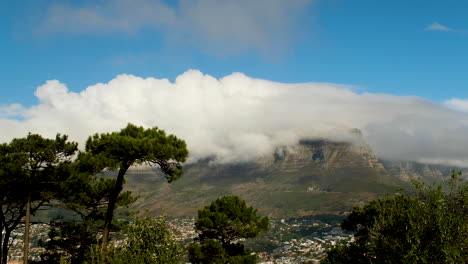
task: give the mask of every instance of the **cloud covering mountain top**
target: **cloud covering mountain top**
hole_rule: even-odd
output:
[[[353,136],[350,132],[352,128],[360,128],[365,139],[382,158],[468,166],[468,114],[419,97],[409,97],[355,92],[352,86],[324,83],[287,84],[252,78],[240,73],[235,73],[218,79],[195,70],[191,70],[179,75],[173,83],[166,79],[146,78],[123,74],[106,83],[99,83],[88,87],[78,93],[69,91],[66,85],[56,80],[51,80],[38,87],[35,94],[39,101],[37,105],[26,107],[17,104],[0,107],[1,141],[6,142],[15,137],[25,136],[28,132],[39,133],[52,138],[57,132],[70,135],[70,139],[79,141],[82,146],[88,136],[95,133],[117,131],[130,122],[148,127],[157,126],[186,140],[191,154],[190,161],[215,156],[218,162],[244,161],[272,152],[277,146],[297,144],[300,139],[308,138],[312,139],[351,140]]]

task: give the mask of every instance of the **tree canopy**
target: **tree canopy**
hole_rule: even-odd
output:
[[[10,236],[12,231],[17,228],[22,218],[25,217],[25,226],[24,259],[26,263],[28,256],[29,226],[30,216],[45,203],[50,202],[60,190],[60,182],[70,175],[67,169],[77,149],[77,143],[67,141],[68,137],[64,135],[57,134],[56,139],[48,139],[36,134],[29,134],[23,138],[15,138],[11,142],[0,145],[0,202],[1,208],[0,217],[2,233],[4,234],[0,243],[2,250],[0,254],[1,264],[6,263]]]
[[[188,152],[185,141],[180,139],[173,135],[168,135],[162,130],[155,127],[147,129],[130,124],[129,125],[118,132],[96,134],[88,138],[86,145],[86,152],[81,154],[80,159],[89,161],[86,170],[93,170],[97,173],[106,170],[118,170],[118,174],[116,180],[115,185],[109,197],[109,201],[106,213],[102,241],[102,248],[106,249],[109,238],[109,234],[116,202],[123,187],[124,177],[127,171],[132,165],[139,164],[158,165],[168,182],[172,182],[182,175],[182,168],[181,163],[185,161],[188,155]],[[86,166],[86,161],[82,163]]]
[[[136,200],[129,192],[122,192],[125,174],[131,166],[139,164],[156,165],[169,183],[177,179],[182,175],[182,163],[186,160],[188,153],[185,142],[173,135],[168,135],[156,127],[147,129],[130,124],[119,132],[96,134],[87,139],[85,150],[76,156],[77,143],[67,141],[67,136],[57,135],[55,139],[46,139],[39,135],[31,134],[24,138],[13,139],[10,143],[0,144],[0,228],[1,232],[0,247],[0,264],[6,263],[13,230],[25,219],[24,259],[27,263],[29,239],[29,220],[31,215],[46,203],[66,210],[67,218],[59,219],[51,222],[50,240],[42,245],[47,249],[42,259],[47,263],[53,263],[64,257],[73,263],[81,263],[92,245],[97,241],[97,232],[102,231],[102,250],[106,249],[111,228],[117,222],[113,220],[115,209],[120,206],[127,206]],[[103,176],[118,171],[115,179]]]
[[[355,232],[355,241],[351,243],[342,243],[330,251],[322,263],[464,263],[468,258],[468,185],[459,178],[461,174],[454,172],[448,184],[448,190],[444,191],[441,185],[428,186],[420,183],[415,183],[415,195],[400,194],[390,197],[371,201],[364,206],[354,208],[352,212],[342,223],[342,229]]]
[[[225,196],[215,200],[209,205],[198,211],[198,218],[195,224],[195,228],[199,233],[197,243],[192,244],[189,250],[189,258],[192,263],[256,263],[256,256],[250,254],[250,251],[244,249],[244,247],[238,240],[244,238],[251,238],[269,229],[269,221],[267,216],[263,217],[257,214],[257,210],[247,206],[245,201],[236,196]]]

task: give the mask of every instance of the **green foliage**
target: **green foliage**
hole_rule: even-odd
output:
[[[189,246],[189,258],[192,263],[256,263],[256,255],[252,255],[249,250],[246,250],[242,244],[238,242],[239,239],[256,237],[259,233],[267,231],[269,227],[268,217],[264,217],[257,215],[257,211],[251,207],[247,207],[245,201],[236,196],[225,196],[217,199],[207,206],[198,212],[198,218],[195,225],[195,229],[199,232],[198,243],[194,243]]]
[[[223,245],[219,240],[215,239],[207,239],[200,243],[194,243],[189,246],[189,258],[191,262],[195,264],[200,263],[211,263],[222,264],[226,263],[235,264],[235,263],[244,264],[257,263],[257,257],[255,254],[251,254],[251,250],[246,250],[242,244],[238,243],[232,243],[227,245]]]
[[[163,217],[156,219],[148,217],[136,218],[133,224],[128,227],[127,233],[128,237],[126,241],[123,245],[116,245],[108,249],[103,257],[100,248],[94,247],[87,258],[89,259],[84,263],[91,264],[99,264],[103,263],[116,264],[163,264],[177,263],[181,256],[181,250],[174,238],[172,232]]]
[[[58,263],[65,260],[72,264],[76,263],[77,264],[83,262],[85,255],[89,250],[91,246],[96,245],[98,241],[96,234],[96,229],[92,222],[83,222],[76,220],[67,219],[62,221],[56,221],[51,223],[51,230],[48,235],[50,239],[46,242],[40,241],[40,243],[44,248],[47,251],[41,255],[41,260],[39,263],[47,264]]]
[[[100,177],[86,173],[76,172],[68,180],[61,183],[63,192],[61,193],[60,200],[64,208],[72,211],[84,219],[89,219],[94,221],[103,219],[109,198],[108,197],[115,184],[115,179]],[[138,198],[132,196],[130,191],[127,191],[120,194],[116,206],[125,207],[133,203]]]
[[[444,192],[441,185],[427,186],[420,183],[415,183],[415,195],[411,196],[400,194],[389,198],[374,200],[361,207],[354,208],[352,212],[342,223],[342,229],[355,232],[355,241],[349,244],[345,243],[340,244],[329,252],[327,258],[321,263],[464,263],[468,258],[468,185],[459,178],[460,173],[453,173],[448,184],[449,188],[448,192]]]
[[[14,138],[10,143],[0,145],[0,231],[4,234],[1,238],[0,243],[0,259],[1,263],[6,263],[10,243],[9,242],[10,236],[12,231],[17,228],[22,218],[26,216],[26,224],[29,220],[29,216],[26,212],[28,207],[32,215],[43,205],[56,199],[61,190],[60,183],[68,178],[70,174],[69,168],[73,157],[77,149],[77,143],[71,142],[67,142],[67,136],[58,134],[55,139],[48,139],[36,134],[28,134],[25,138]]]
[[[188,156],[188,152],[185,141],[182,140],[173,135],[168,135],[162,130],[155,127],[149,129],[129,124],[119,132],[96,134],[88,138],[86,145],[86,153],[91,155],[92,163],[98,172],[106,168],[114,170],[119,169],[137,164],[159,165],[166,176],[168,181],[170,182],[178,178],[182,172],[180,162],[184,162]]]
[[[98,244],[98,234],[101,233],[109,195],[115,184],[115,179],[103,178],[76,171],[67,181],[61,183],[63,191],[59,198],[61,203],[56,205],[71,212],[67,218],[58,218],[51,222],[51,230],[48,235],[49,239],[47,242],[41,241],[41,245],[46,249],[45,253],[41,255],[42,259],[41,263],[57,263],[62,260],[66,260],[73,264],[82,263],[86,255],[92,247],[94,245]],[[124,209],[136,200],[136,197],[132,197],[130,192],[124,192],[120,194],[116,205],[119,210],[117,212],[122,214],[119,218],[133,212]],[[113,231],[118,231],[125,225],[125,221],[114,221]]]
[[[178,245],[173,236],[173,234],[163,217],[156,220],[148,217],[140,219],[137,218],[134,224],[129,227],[127,246],[124,247],[123,254],[129,257],[129,259],[137,256],[143,261],[140,263],[176,263],[179,258],[181,252]]]
[[[208,206],[207,206],[198,212],[198,218],[195,225],[196,230],[200,231],[200,240],[211,239],[218,239],[224,244],[230,243],[239,238],[248,238],[257,236],[260,232],[268,230],[269,224],[268,217],[264,217],[257,215],[257,210],[247,206],[245,201],[236,196],[225,196],[215,200]]]
[[[182,172],[181,162],[185,161],[188,155],[185,141],[182,140],[173,135],[166,135],[164,131],[156,127],[148,129],[129,124],[119,132],[99,134],[89,137],[86,143],[86,152],[80,154],[81,165],[81,169],[88,172],[100,173],[106,170],[114,170],[118,169],[118,174],[113,188],[109,196],[104,223],[102,241],[102,247],[104,251],[106,250],[113,218],[114,211],[119,195],[123,188],[125,174],[130,167],[136,164],[158,165],[168,181],[171,182],[181,176]]]
[[[32,201],[45,202],[53,198],[60,190],[59,182],[66,179],[69,175],[67,169],[71,162],[71,160],[77,149],[77,143],[71,142],[67,142],[67,136],[58,134],[55,139],[48,139],[36,134],[28,134],[25,138],[14,138],[9,144],[2,144],[0,147],[0,185],[2,196],[11,200],[25,200],[29,194]]]
[[[195,243],[189,246],[189,258],[191,262],[196,263],[225,263],[224,259],[226,255],[226,251],[224,249],[222,245],[218,240],[212,239],[206,239],[203,243],[199,244]]]
[[[157,128],[146,129],[130,124],[119,132],[94,135],[87,140],[85,152],[79,153],[78,158],[75,162],[71,161],[77,149],[77,144],[67,142],[67,137],[59,135],[54,139],[43,139],[40,135],[30,134],[25,138],[15,139],[10,143],[0,145],[0,229],[2,233],[0,244],[0,261],[5,264],[11,234],[25,215],[25,208],[31,208],[32,214],[43,205],[52,202],[54,206],[73,212],[73,217],[52,222],[51,239],[43,244],[47,251],[43,256],[44,263],[56,263],[63,260],[72,263],[81,263],[89,250],[97,241],[97,233],[103,229],[102,245],[105,252],[111,229],[116,230],[119,221],[113,221],[115,208],[127,206],[137,200],[128,192],[122,192],[125,174],[129,167],[136,164],[158,165],[168,182],[176,180],[182,173],[181,163],[186,160],[188,153],[185,142],[172,135],[166,135],[164,131]],[[116,179],[103,178],[95,175],[118,169],[118,175]]]

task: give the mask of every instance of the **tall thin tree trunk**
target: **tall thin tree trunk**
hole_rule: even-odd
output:
[[[122,189],[123,185],[124,176],[129,167],[131,163],[122,165],[119,171],[114,188],[109,196],[109,201],[106,213],[104,226],[103,231],[103,235],[101,243],[102,252],[105,256],[109,240],[109,235],[112,223],[113,215],[117,199]]]
[[[1,249],[1,253],[0,257],[1,261],[0,263],[3,264],[7,264],[9,247],[9,241],[11,234],[11,230],[6,229],[5,232],[2,242]]]
[[[0,208],[0,264],[3,264],[3,256],[5,255],[3,249],[3,241],[4,237],[3,230],[4,229],[3,224],[3,216],[2,207],[1,207]],[[1,206],[1,204],[0,205]]]
[[[24,240],[23,251],[23,264],[28,264],[29,250],[29,238],[30,226],[31,206],[31,194],[29,193],[26,207],[25,224]]]

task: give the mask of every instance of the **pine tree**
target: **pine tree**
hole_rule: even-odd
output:
[[[209,205],[198,211],[198,218],[195,225],[195,229],[199,232],[197,242],[192,244],[189,248],[189,258],[192,263],[256,263],[257,257],[244,248],[239,239],[256,237],[260,233],[269,230],[269,221],[267,216],[263,217],[257,214],[257,210],[247,206],[245,201],[236,196],[225,196],[215,200]]]
[[[67,169],[77,149],[77,143],[71,142],[67,142],[67,136],[62,136],[58,134],[55,139],[48,139],[36,134],[28,134],[26,137],[13,139],[10,143],[0,145],[0,202],[1,207],[0,218],[2,231],[4,234],[0,243],[2,249],[0,255],[1,263],[5,264],[7,260],[10,236],[12,231],[17,228],[23,217],[25,218],[24,247],[23,258],[25,264],[28,262],[30,216],[43,205],[53,200],[60,191],[60,182],[69,176]]]
[[[188,155],[185,141],[182,140],[173,135],[166,135],[166,133],[156,127],[147,129],[129,124],[119,132],[99,134],[89,137],[86,143],[86,152],[82,154],[82,159],[89,159],[87,171],[102,172],[108,170],[116,170],[118,171],[114,187],[109,196],[109,200],[104,221],[102,241],[102,248],[104,252],[107,247],[115,206],[124,183],[124,177],[128,169],[132,166],[138,164],[157,165],[164,174],[168,182],[172,182],[181,176],[182,172],[181,163],[185,161]]]

